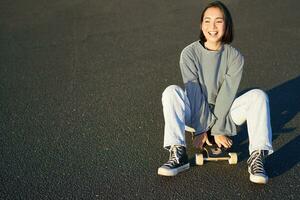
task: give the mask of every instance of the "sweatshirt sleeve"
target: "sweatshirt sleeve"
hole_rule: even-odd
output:
[[[217,119],[214,125],[211,130],[212,135],[227,135],[226,129],[226,125],[227,121],[226,120],[230,109],[235,97],[241,80],[244,62],[244,59],[242,55],[238,52],[237,51],[231,62],[228,66],[229,69],[225,75],[224,80],[220,87],[219,91],[217,95],[215,104],[214,113]]]
[[[196,66],[192,57],[192,53],[188,51],[188,48],[186,48],[181,52],[180,59],[180,63],[179,61],[180,67],[180,68],[184,84],[186,84],[191,81],[192,82],[198,82],[198,77],[197,70]]]
[[[183,80],[185,88],[186,94],[189,100],[190,109],[192,114],[190,119],[185,119],[187,124],[191,126],[195,129],[195,135],[201,134],[206,131],[211,127],[214,122],[214,117],[210,109],[206,99],[203,94],[201,86],[199,82],[198,71],[197,67],[194,61],[193,53],[184,49],[181,54],[180,59],[180,67]]]

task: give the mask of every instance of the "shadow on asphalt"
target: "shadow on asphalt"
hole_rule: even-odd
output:
[[[300,144],[300,136],[298,136],[286,144],[285,145],[270,156],[268,158],[266,163],[266,167],[269,177],[275,177],[283,174],[288,171],[300,162],[300,152],[299,148]]]
[[[300,76],[295,78],[275,87],[268,91],[266,91],[269,97],[270,101],[271,118],[272,122],[273,137],[273,141],[277,139],[280,134],[290,133],[296,129],[296,127],[289,128],[285,128],[286,124],[295,117],[300,110],[300,95],[299,91],[300,85]],[[295,166],[300,160],[300,136],[298,136],[279,149],[275,151],[272,155],[267,158],[266,168],[268,172],[270,177],[275,177],[280,175],[284,173]],[[239,162],[248,158],[248,146],[247,129],[246,125],[240,126],[240,131],[238,135],[233,138],[236,145],[233,148],[235,151],[240,152],[239,157]],[[240,95],[250,90],[248,89],[243,91],[238,95]]]

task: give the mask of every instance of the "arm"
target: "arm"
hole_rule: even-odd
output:
[[[242,75],[243,68],[244,62],[242,55],[238,54],[237,54],[229,65],[229,69],[225,75],[224,80],[220,88],[216,99],[214,111],[214,114],[217,118],[216,122],[213,127],[211,131],[212,135],[226,135],[225,127],[226,123],[226,118],[229,113],[230,108],[233,102],[237,92],[240,82]]]
[[[197,68],[193,60],[193,57],[189,51],[188,51],[186,47],[181,53],[180,58],[180,63],[179,61],[181,73],[182,75],[183,81],[185,85],[189,83],[187,82],[191,82],[198,83],[198,77]],[[197,86],[200,87],[200,85]]]
[[[198,72],[197,63],[194,62],[194,57],[193,52],[186,48],[182,52],[180,58],[180,67],[183,80],[185,87],[186,92],[190,105],[191,115],[191,119],[186,119],[186,122],[192,126],[196,130],[195,135],[198,135],[207,131],[211,127],[214,122],[214,117],[209,107],[205,94],[204,94],[199,81]]]

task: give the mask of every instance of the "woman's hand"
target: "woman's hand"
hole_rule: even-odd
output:
[[[209,145],[209,146],[213,145],[209,142],[208,137],[206,132],[205,132],[201,134],[196,136],[195,137],[193,141],[193,144],[195,148],[203,148],[203,146],[205,143]]]
[[[232,145],[232,140],[228,137],[224,135],[215,135],[214,138],[215,141],[218,146],[219,147],[224,146],[226,148],[230,148]]]

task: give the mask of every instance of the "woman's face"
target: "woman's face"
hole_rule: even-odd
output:
[[[203,20],[201,25],[202,31],[207,41],[207,42],[212,43],[221,42],[223,36],[225,31],[225,25],[224,16],[222,12],[219,8],[215,7],[211,7],[206,10],[204,14]]]

